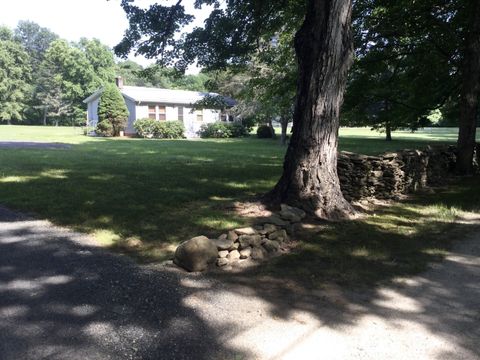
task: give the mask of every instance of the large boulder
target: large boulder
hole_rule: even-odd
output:
[[[211,240],[204,236],[198,236],[180,244],[175,251],[174,262],[177,265],[184,268],[188,271],[203,271],[207,269],[209,264],[211,264],[215,262],[218,256],[218,252],[216,244]]]

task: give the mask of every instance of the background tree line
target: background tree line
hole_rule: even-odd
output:
[[[114,83],[115,76],[123,76],[126,85],[144,86],[203,91],[208,78],[207,74],[185,75],[171,68],[163,68],[153,65],[145,68],[131,60],[119,61],[115,58],[112,50],[98,40],[82,38],[77,42],[69,42],[61,38],[50,30],[30,21],[20,21],[15,29],[0,26],[0,122],[34,124],[50,124],[61,125],[84,124],[86,120],[84,99],[93,93],[99,87]]]

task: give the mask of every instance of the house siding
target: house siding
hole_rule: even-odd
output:
[[[99,99],[101,98],[96,98],[88,103],[87,110],[87,126],[93,127],[97,127],[96,126],[98,122],[98,109]]]
[[[136,133],[133,125],[136,119],[136,106],[135,102],[130,99],[126,98],[124,98],[129,114],[127,125],[125,132],[127,134],[132,135]]]

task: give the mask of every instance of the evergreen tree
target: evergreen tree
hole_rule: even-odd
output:
[[[117,136],[124,130],[127,124],[129,113],[122,95],[117,87],[113,84],[109,84],[104,87],[103,92],[101,96],[98,108],[98,117],[100,122],[107,121],[112,127],[113,131],[112,135]]]

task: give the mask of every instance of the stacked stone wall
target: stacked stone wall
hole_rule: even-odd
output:
[[[340,152],[338,160],[338,173],[343,194],[348,201],[352,201],[365,198],[394,199],[401,195],[414,192],[422,188],[444,184],[446,180],[454,174],[456,161],[456,148],[452,146],[441,146],[439,147],[429,147],[423,150],[405,150],[385,153],[378,156],[369,156],[346,152]],[[478,171],[480,160],[479,146],[477,146],[474,162],[474,167]]]

